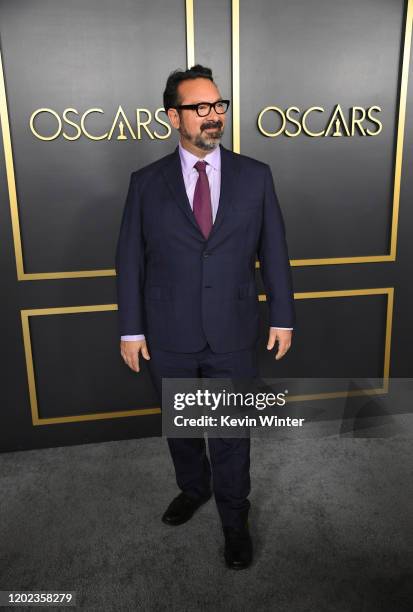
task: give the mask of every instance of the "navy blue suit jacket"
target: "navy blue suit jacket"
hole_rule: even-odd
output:
[[[255,261],[258,256],[268,304],[270,326],[293,327],[295,322],[294,298],[284,222],[275,190],[270,167],[265,163],[231,151],[219,144],[221,151],[221,188],[218,210],[209,238],[205,239],[198,226],[186,194],[178,147],[170,154],[132,173],[122,218],[116,253],[118,311],[120,335],[145,334],[148,346],[176,352],[194,352],[202,349],[207,341],[214,352],[223,353],[254,347],[259,336],[259,313],[257,289],[255,279]]]

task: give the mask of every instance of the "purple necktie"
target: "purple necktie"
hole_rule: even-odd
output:
[[[207,162],[203,161],[198,161],[194,166],[197,170],[199,174],[194,192],[193,205],[193,212],[197,222],[205,238],[207,239],[212,227],[212,211],[210,190],[208,178],[206,172],[206,166]]]

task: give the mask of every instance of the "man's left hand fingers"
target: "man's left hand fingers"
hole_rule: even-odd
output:
[[[290,343],[284,341],[284,342],[279,341],[279,345],[278,350],[275,356],[276,361],[277,360],[283,357],[289,349],[291,345]]]
[[[269,332],[269,336],[267,344],[267,350],[272,350],[276,342],[278,342],[278,349],[276,353],[275,358],[277,360],[281,359],[286,353],[289,349],[291,345],[291,339],[292,335],[290,330],[270,329]]]

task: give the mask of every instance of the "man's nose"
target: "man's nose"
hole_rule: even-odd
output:
[[[211,107],[210,112],[207,116],[208,119],[216,122],[221,120],[221,117],[216,111],[213,107]]]

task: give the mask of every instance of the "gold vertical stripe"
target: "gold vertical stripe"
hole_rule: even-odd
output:
[[[34,425],[38,424],[39,420],[37,397],[35,378],[33,357],[32,353],[30,331],[29,322],[29,318],[25,312],[26,311],[21,311],[21,317],[23,337],[28,383],[30,404],[31,408],[32,424]]]
[[[187,53],[187,68],[191,68],[195,64],[195,60],[194,39],[194,13],[193,0],[186,0],[186,31]]]
[[[396,155],[394,177],[393,206],[390,250],[391,260],[396,260],[397,252],[397,246],[398,224],[402,166],[404,137],[406,113],[408,82],[411,44],[413,13],[413,0],[408,0],[405,27],[404,45],[403,52],[401,74],[401,84],[399,102],[398,125],[397,132]]]
[[[384,369],[384,385],[386,392],[388,392],[390,371],[391,353],[392,325],[394,302],[394,288],[388,288],[387,297],[387,308],[386,321],[385,344]]]
[[[17,203],[17,198],[15,177],[10,130],[5,82],[2,55],[0,49],[0,119],[2,130],[3,143],[10,205],[13,239],[14,245],[17,275],[18,280],[22,280],[24,273],[22,248],[20,227]]]
[[[233,151],[240,154],[240,51],[239,28],[239,0],[232,0],[232,90],[233,108],[232,112],[233,130]]]

